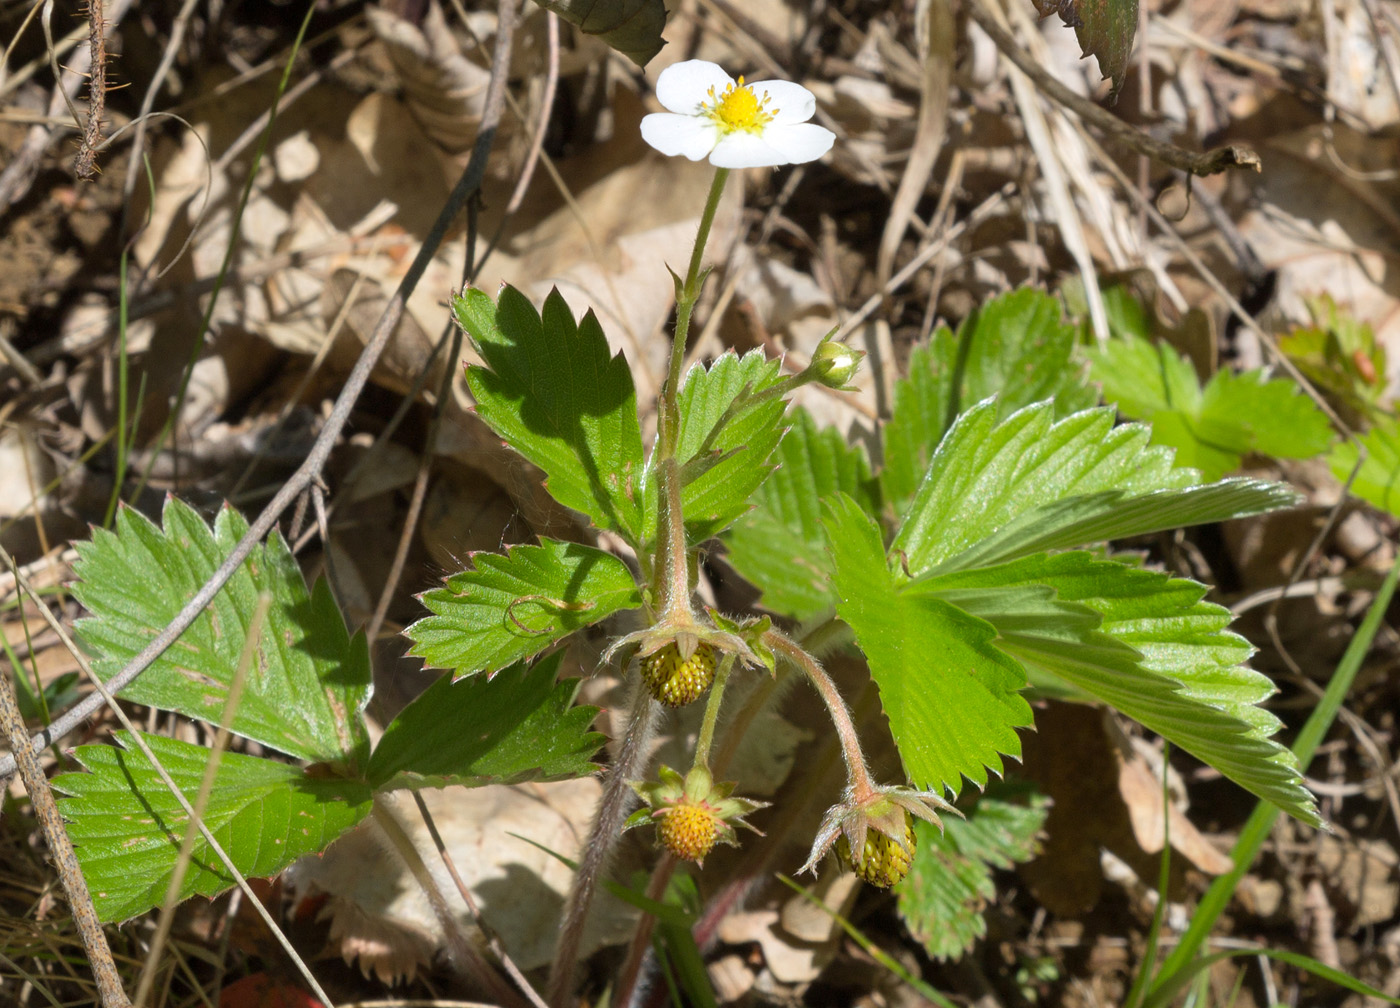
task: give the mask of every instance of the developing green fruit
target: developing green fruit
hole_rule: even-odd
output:
[[[890,888],[904,878],[908,873],[916,846],[916,840],[909,817],[906,813],[903,817],[905,847],[900,845],[898,841],[877,829],[871,828],[867,830],[862,852],[859,859],[852,858],[849,845],[844,835],[837,840],[838,854],[849,863],[858,876],[867,883],[884,888]]]
[[[707,690],[715,678],[716,664],[714,648],[704,643],[699,643],[689,659],[682,659],[677,646],[673,641],[641,660],[641,672],[643,680],[654,698],[667,706],[678,707],[691,703]]]

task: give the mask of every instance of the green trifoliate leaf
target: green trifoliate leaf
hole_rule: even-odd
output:
[[[916,489],[935,448],[962,409],[996,394],[999,418],[1034,402],[1054,398],[1057,416],[1094,405],[1095,395],[1085,382],[1082,367],[1073,360],[1076,329],[1063,321],[1060,302],[1044,292],[1027,288],[995,298],[963,322],[956,334],[942,327],[910,357],[907,377],[896,383],[893,413],[883,432],[884,467],[880,477],[887,499],[900,506]]]
[[[1377,507],[1400,517],[1400,418],[1392,415],[1378,421],[1372,429],[1358,438],[1339,443],[1329,456],[1329,466],[1337,479],[1344,482],[1349,479],[1359,457],[1359,447],[1364,447],[1367,455],[1350,487],[1351,492]]]
[[[52,783],[68,796],[59,802],[100,919],[122,921],[163,903],[189,818],[126,731],[115,735],[122,748],[97,744],[77,748],[75,755],[88,772],[60,775]],[[314,777],[291,765],[227,752],[222,757],[202,820],[244,876],[259,877],[275,874],[303,855],[318,852],[369,813],[372,793],[366,784],[333,777]],[[144,733],[142,737],[192,805],[211,757],[208,748]],[[204,839],[197,834],[179,896],[216,895],[236,883]]]
[[[1102,383],[1105,401],[1116,404],[1122,415],[1152,422],[1152,442],[1176,449],[1175,464],[1200,469],[1205,479],[1215,479],[1239,467],[1244,454],[1255,453],[1284,458],[1308,458],[1325,451],[1333,436],[1326,416],[1293,382],[1281,379],[1270,380],[1259,370],[1239,374],[1219,370],[1202,389],[1190,362],[1165,343],[1153,344],[1139,336],[1128,335],[1090,353],[1095,379]]]
[[[577,629],[596,623],[620,610],[640,606],[641,595],[626,565],[609,553],[579,544],[543,539],[539,545],[512,546],[505,555],[482,553],[473,554],[474,569],[449,576],[445,587],[426,592],[421,599],[434,614],[417,621],[404,632],[415,643],[409,653],[424,658],[428,665],[452,670],[457,677],[478,672],[493,673],[523,659],[532,657]]]
[[[913,823],[918,846],[908,876],[895,887],[900,916],[931,957],[938,959],[956,958],[967,952],[987,932],[983,911],[996,898],[992,870],[1007,869],[1034,856],[1038,851],[1037,835],[1046,818],[1049,802],[1044,796],[1032,792],[1026,805],[1006,800],[1012,787],[999,787],[980,798],[964,818],[944,817],[942,831],[923,820]]]
[[[584,33],[597,36],[610,47],[627,57],[639,67],[644,67],[666,44],[660,34],[665,26],[667,13],[663,0],[535,0],[547,10],[552,11]]]
[[[984,787],[988,769],[1002,772],[1001,754],[1019,756],[1021,744],[1014,729],[1032,724],[1031,709],[1019,692],[1027,683],[1020,666],[996,648],[994,626],[938,598],[917,596],[902,589],[903,577],[891,571],[878,528],[853,499],[842,494],[827,503],[824,521],[832,548],[838,614],[850,627],[867,658],[909,778],[918,788],[960,790],[963,776]]]
[[[774,612],[803,621],[829,611],[837,601],[830,580],[831,563],[821,518],[821,503],[842,491],[850,496],[870,515],[878,512],[877,490],[863,452],[849,444],[834,427],[819,430],[809,414],[799,407],[790,414],[791,426],[772,459],[779,466],[754,495],[754,510],[735,523],[726,536],[729,560],[740,573],[762,591],[762,605]]]
[[[1241,665],[1253,651],[1246,641],[1227,630],[1230,612],[1204,600],[1204,585],[1079,552],[1027,557],[1004,565],[920,579],[906,586],[907,595],[942,600],[996,627],[998,649],[1034,672],[1055,676],[1146,726],[1257,795],[1312,826],[1320,822],[1291,753],[1269,738],[1281,727],[1276,717],[1258,705],[1275,691],[1266,677]]]
[[[894,543],[912,574],[962,569],[1005,561],[1033,553],[1259,513],[1297,503],[1297,493],[1281,485],[1241,479],[1201,485],[1194,470],[1173,468],[1170,450],[1148,444],[1149,429],[1139,424],[1114,427],[1111,409],[1084,410],[1055,423],[1050,403],[1033,404],[997,423],[995,402],[985,401],[963,414],[940,444]]]
[[[731,352],[724,353],[707,369],[698,365],[688,371],[678,400],[682,420],[676,456],[682,467],[682,497],[688,541],[696,544],[719,534],[751,506],[750,498],[775,467],[770,457],[783,435],[784,400],[775,397],[756,403],[747,402],[747,396],[766,390],[780,381],[780,362],[756,350],[739,357]]]
[[[368,756],[368,741],[361,715],[371,689],[368,651],[362,635],[350,636],[328,587],[320,580],[309,594],[287,544],[275,533],[253,552],[192,626],[121,695],[128,700],[218,724],[261,591],[270,592],[273,600],[230,730],[298,758],[354,769]],[[93,666],[104,681],[114,675],[176,615],[230,552],[249,526],[229,507],[218,513],[213,532],[191,507],[171,497],[163,512],[164,531],[130,507],[119,511],[114,532],[96,530],[91,541],[80,545],[73,594],[93,615],[78,622],[79,638],[98,657]]]
[[[480,676],[454,682],[446,675],[406,707],[388,727],[372,755],[366,777],[376,790],[554,781],[587,775],[598,768],[590,761],[606,737],[589,729],[598,708],[572,705],[578,681],[555,682],[562,652],[537,662],[532,668],[520,663],[488,680]]]
[[[576,323],[567,304],[556,289],[547,298],[541,315],[521,292],[506,286],[495,303],[482,291],[470,289],[454,300],[456,316],[486,365],[468,367],[467,378],[481,418],[518,452],[545,472],[549,493],[562,504],[588,516],[597,526],[617,531],[635,547],[646,532],[642,481],[643,455],[635,392],[628,365],[620,353],[612,357],[604,334],[592,312]]]

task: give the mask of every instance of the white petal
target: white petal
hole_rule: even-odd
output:
[[[766,142],[766,134],[762,136],[742,131],[730,133],[721,137],[709,158],[711,165],[723,168],[744,168],[773,166],[789,163],[785,153]]]
[[[823,127],[812,123],[778,124],[768,125],[763,135],[764,142],[783,155],[783,162],[796,164],[813,161],[823,156],[832,148],[836,134]]]
[[[792,82],[780,80],[759,81],[749,85],[755,93],[761,95],[766,93],[770,100],[766,110],[775,113],[773,122],[779,124],[787,124],[804,122],[811,118],[815,111],[815,97],[808,89]]]
[[[714,88],[716,97],[735,81],[717,64],[701,60],[689,60],[674,64],[664,69],[657,80],[656,95],[662,106],[671,112],[686,115],[693,115],[697,113],[701,104],[709,100],[709,89]]]
[[[683,155],[694,162],[703,159],[715,148],[718,137],[718,129],[712,121],[696,117],[669,113],[653,113],[643,117],[640,127],[643,138],[652,147],[669,156]]]

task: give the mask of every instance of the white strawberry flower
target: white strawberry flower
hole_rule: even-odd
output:
[[[836,135],[823,127],[807,122],[815,112],[815,96],[805,88],[792,82],[774,80],[745,83],[743,76],[736,81],[717,65],[700,59],[676,63],[661,72],[656,89],[657,99],[669,112],[645,115],[640,125],[645,142],[666,155],[682,155],[695,162],[707,157],[718,168],[749,168],[808,162],[823,156],[832,146]]]

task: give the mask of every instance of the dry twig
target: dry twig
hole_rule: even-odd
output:
[[[1128,124],[1093,102],[1075,93],[1033,60],[998,22],[996,16],[987,6],[987,0],[971,0],[967,8],[970,16],[993,41],[1001,52],[1034,82],[1039,91],[1090,124],[1137,152],[1169,166],[1197,176],[1207,176],[1233,168],[1249,168],[1259,172],[1262,166],[1258,155],[1246,145],[1230,144],[1199,153],[1157,140]]]

